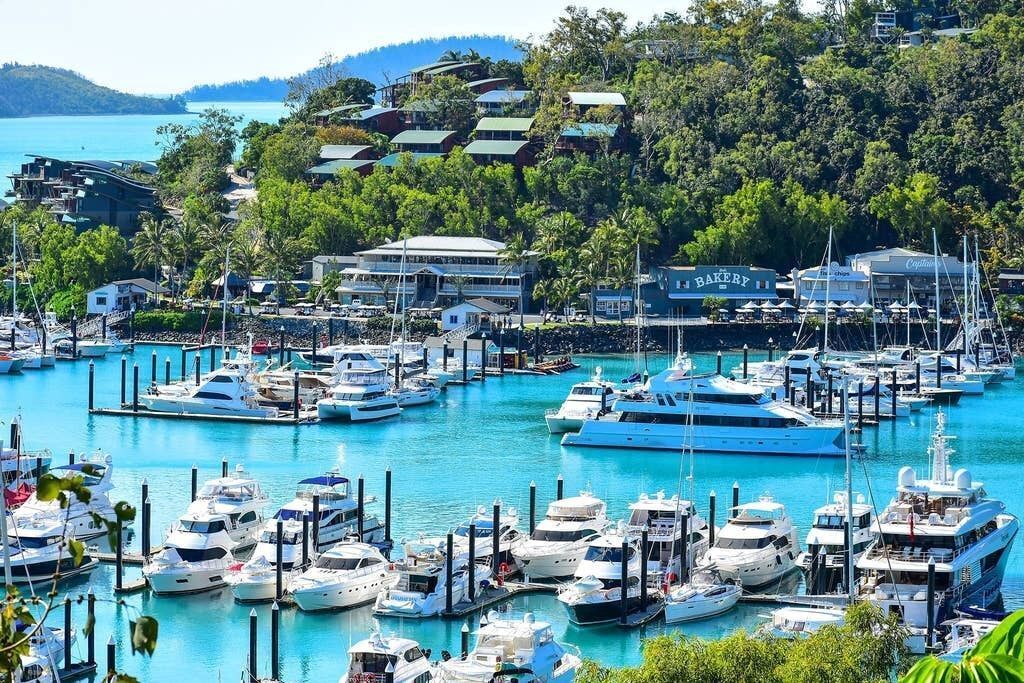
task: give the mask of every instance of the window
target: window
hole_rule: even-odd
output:
[[[250,511],[241,515],[237,523],[244,524],[248,524],[256,521],[257,517],[256,512]]]
[[[219,547],[213,547],[204,549],[195,549],[175,548],[174,550],[181,558],[184,562],[196,562],[221,559],[227,555],[227,550]]]
[[[226,530],[223,520],[204,521],[188,520],[182,520],[180,523],[182,531],[197,533],[214,533]]]
[[[194,394],[194,397],[199,398],[211,399],[216,400],[230,400],[233,398],[226,394],[216,392],[206,391],[199,391]]]
[[[356,569],[360,562],[360,558],[348,558],[332,557],[328,555],[323,555],[316,560],[316,568],[333,570],[348,571]]]
[[[458,314],[450,314],[448,320],[449,324],[458,324],[459,321]]]
[[[210,378],[209,382],[222,383],[231,383],[235,380],[233,377],[226,375],[215,375],[214,377]]]
[[[104,296],[95,296],[95,304],[98,306],[107,306],[107,298],[104,294]]]
[[[531,537],[531,540],[553,542],[570,542],[578,540],[593,533],[589,530],[584,529],[573,531],[563,531],[536,529]]]

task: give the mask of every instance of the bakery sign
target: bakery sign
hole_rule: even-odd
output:
[[[739,285],[746,288],[751,278],[736,272],[731,272],[723,269],[717,272],[708,273],[704,275],[699,275],[694,277],[694,282],[695,288],[700,289],[713,285],[728,284]]]

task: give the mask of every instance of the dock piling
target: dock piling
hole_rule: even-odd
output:
[[[70,329],[71,327],[72,351],[72,359],[78,359],[78,346],[77,323],[77,314],[72,310],[72,315]]]
[[[186,378],[186,370],[187,354],[185,346],[183,345],[180,350],[180,381],[184,382]]]
[[[138,363],[133,363],[133,378],[132,411],[138,413],[139,403],[138,399],[139,393],[138,389],[139,371]]]
[[[123,588],[123,523],[119,518],[117,521],[115,557],[115,592],[121,592]]]
[[[108,638],[106,657],[107,659],[107,671],[108,677],[112,677],[116,672],[116,647],[113,635]]]
[[[463,383],[468,382],[468,370],[467,366],[468,362],[468,339],[463,338],[462,355],[462,379]]]
[[[95,364],[91,359],[89,364],[88,385],[88,410],[91,412],[94,408],[94,396],[95,374]]]
[[[257,614],[254,608],[250,611],[249,620],[249,645],[248,668],[248,679],[249,683],[258,683],[257,664],[257,629],[258,621]]]
[[[784,364],[784,386],[785,394],[786,398],[789,398],[791,391],[791,383],[790,368],[788,364]]]
[[[708,521],[709,527],[709,547],[713,547],[715,540],[715,529],[716,507],[716,494],[714,490],[712,490],[709,495],[709,517]]]
[[[392,472],[389,466],[385,472],[385,543],[388,544],[391,542],[391,518],[392,496]]]
[[[474,602],[476,595],[476,579],[475,575],[476,555],[476,526],[475,522],[471,522],[469,526],[468,547],[468,575],[467,579],[468,587],[468,594],[470,602]]]
[[[505,364],[504,359],[505,355],[504,350],[505,350],[504,339],[504,327],[499,328],[499,376],[505,376]]]
[[[749,349],[748,345],[744,343],[743,350],[742,371],[742,375],[744,380],[748,378],[748,371]]]
[[[144,477],[141,486],[142,530],[141,535],[142,554],[144,558],[148,558],[150,549],[149,544],[149,531],[150,523],[149,514],[150,510],[149,505],[149,486],[147,481]]]
[[[75,463],[75,452],[72,450],[73,451],[69,451],[68,462],[69,465],[74,465]]]
[[[447,341],[445,341],[442,346],[442,370],[447,372],[448,363],[449,347]]]
[[[716,353],[716,374],[720,376],[722,375],[722,354],[720,350]]]
[[[562,500],[564,496],[564,480],[562,474],[558,474],[556,481],[556,500]]]
[[[863,428],[863,392],[864,386],[863,381],[858,381],[858,404],[857,427],[861,432]]]
[[[320,502],[320,495],[314,493],[312,503],[312,517],[311,521],[312,525],[312,552],[315,554],[319,553]]]
[[[280,625],[280,614],[279,601],[274,601],[271,612],[271,681],[279,681],[280,677],[280,664],[279,647]]]
[[[814,415],[815,411],[814,400],[814,388],[811,369],[807,367],[806,372],[806,385],[805,389],[806,393],[806,406],[811,415]]]
[[[96,663],[95,654],[95,628],[91,628],[87,638],[87,664],[94,667]],[[87,596],[87,622],[91,624],[95,624],[95,608],[96,598],[94,590],[90,586]]]
[[[536,515],[536,485],[535,481],[530,481],[529,506],[529,532],[532,537],[536,527],[535,521]]]
[[[445,602],[445,613],[449,615],[453,612],[453,577],[454,549],[453,534],[449,532],[446,538],[446,547],[447,551],[445,561],[445,585],[446,589]]]
[[[302,536],[301,563],[303,568],[307,567],[309,562],[309,514],[304,512],[302,516]]]
[[[737,481],[734,481],[732,488],[732,508],[735,508],[739,506],[739,485]]]
[[[395,353],[393,358],[394,370],[394,381],[396,390],[401,387],[401,364],[400,355],[397,353]]]
[[[296,370],[293,374],[293,404],[292,408],[293,418],[297,423],[299,419],[300,400],[299,396],[300,380],[300,373]]]
[[[429,363],[429,357],[428,359],[429,351],[425,345],[422,351],[421,363],[422,365],[422,372],[425,373],[428,371]]]
[[[197,351],[194,357],[194,364],[195,385],[199,387],[201,376],[200,357],[200,353]]]
[[[921,387],[921,367],[919,359],[918,361],[915,361],[915,393],[920,395]]]
[[[157,380],[157,353],[155,349],[151,352],[151,384],[156,386]]]
[[[827,376],[827,384],[826,407],[826,415],[833,415],[833,377],[830,371]]]
[[[873,395],[874,419],[876,423],[879,421],[880,409],[880,394],[882,379],[879,373],[875,378],[875,383]]]
[[[927,585],[927,621],[926,650],[930,650],[934,643],[935,619],[935,588],[936,570],[934,557],[930,557],[928,562]],[[937,360],[941,361],[941,357]]]
[[[275,578],[276,582],[275,599],[275,605],[283,598],[283,519],[277,518],[276,523],[275,554]]]
[[[214,372],[216,363],[216,346],[211,342],[209,349],[209,362],[210,372]]]
[[[171,375],[171,361],[168,355],[165,359],[165,363],[164,384],[169,385],[171,381],[170,379]]]
[[[365,494],[364,477],[360,474],[357,481],[357,534],[360,542],[363,542],[364,530],[364,492]]]
[[[645,607],[647,603],[647,595],[648,565],[647,561],[649,550],[649,531],[648,526],[644,524],[641,531],[641,560],[640,567],[641,573],[640,580],[641,606]],[[624,582],[620,589],[625,592],[629,586]],[[627,555],[623,554],[623,562],[626,562]]]
[[[500,551],[500,527],[501,501],[497,499],[493,503],[492,524],[492,531],[491,535],[492,541],[492,571],[497,578],[499,574],[501,564]]]
[[[63,640],[64,660],[64,666],[69,669],[72,664],[72,654],[71,650],[72,640],[70,636],[72,632],[72,605],[70,597],[65,597],[64,604],[64,636]]]
[[[127,363],[126,355],[121,355],[120,374],[120,404],[122,408],[126,402],[126,385]]]
[[[895,368],[893,368],[891,376],[891,408],[894,421],[896,417],[897,399],[897,374]]]
[[[221,469],[221,477],[225,479],[228,475],[228,461],[226,457],[222,458]]]
[[[198,471],[197,467],[194,463],[191,468],[191,502],[195,501],[197,497]]]
[[[461,659],[464,660],[468,657],[469,647],[469,635],[470,631],[467,622],[464,622],[461,628],[460,635]]]
[[[278,366],[283,368],[284,364],[285,342],[285,329],[283,325],[279,326]]]
[[[620,563],[620,624],[626,625],[628,616],[628,562],[624,561]],[[629,543],[624,539],[621,545],[621,557],[626,559],[629,555]],[[646,565],[646,558],[641,558],[642,565]]]
[[[486,380],[488,361],[486,333],[481,335],[480,353],[481,351],[481,380],[482,382]]]

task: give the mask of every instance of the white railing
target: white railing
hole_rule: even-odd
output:
[[[480,329],[479,323],[471,323],[452,330],[442,335],[442,342],[451,344],[456,342],[460,342]]]

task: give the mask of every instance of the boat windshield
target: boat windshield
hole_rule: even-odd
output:
[[[350,670],[358,673],[385,674],[389,661],[394,668],[398,660],[397,656],[371,652],[357,652],[352,654],[352,660]]]
[[[11,545],[19,547],[23,549],[38,549],[59,543],[61,540],[61,536],[24,536],[16,539],[11,539]]]
[[[282,536],[282,544],[287,545],[295,545],[300,542],[301,534],[296,532],[285,532]],[[261,533],[260,542],[264,543],[277,545],[277,535],[276,530],[266,530]]]
[[[759,549],[767,547],[772,543],[771,537],[751,538],[737,538],[719,537],[716,542],[716,547],[721,549],[740,550],[748,550]]]
[[[217,547],[212,548],[198,549],[192,549],[176,548],[175,551],[184,562],[197,562],[221,559],[227,555],[227,551],[223,548]]]
[[[606,392],[605,387],[590,386],[574,386],[571,391],[571,396],[600,396]]]
[[[258,486],[254,483],[236,484],[210,483],[205,484],[201,489],[198,497],[204,499],[212,499],[224,502],[241,502],[253,500],[257,491]]]
[[[621,563],[622,559],[622,551],[621,547],[603,547],[591,546],[587,551],[585,557],[585,561],[598,562]],[[629,547],[628,559],[632,559],[635,554],[635,549]]]
[[[315,567],[322,569],[346,571],[357,569],[362,558],[335,557],[327,556],[322,556],[316,560]]]
[[[482,523],[478,522],[475,527],[474,537],[478,539],[481,538],[489,538],[492,534],[492,528],[488,522],[486,526],[482,526]],[[463,523],[454,531],[455,535],[469,538],[470,525],[467,523]]]
[[[596,533],[596,531],[588,529],[582,529],[569,531],[555,530],[548,530],[537,528],[531,536],[531,539],[536,541],[559,542],[572,542]]]
[[[223,520],[216,520],[204,521],[185,519],[180,520],[180,530],[187,532],[205,534],[217,533],[225,530],[225,525]]]

